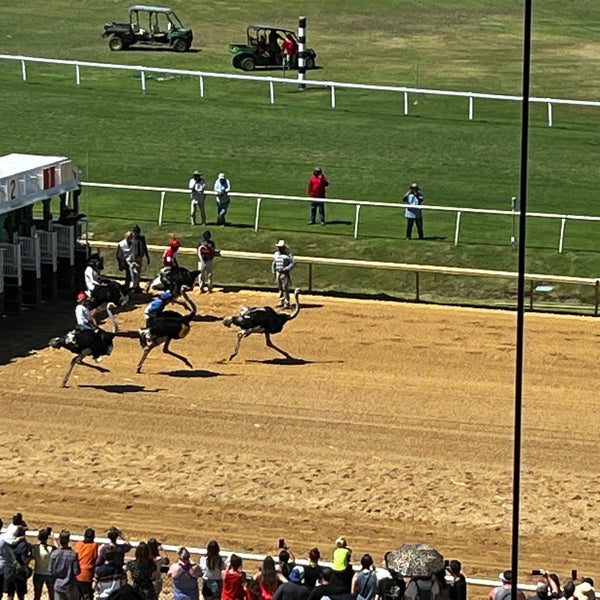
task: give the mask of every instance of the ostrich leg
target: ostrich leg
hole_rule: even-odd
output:
[[[186,357],[183,356],[176,353],[169,349],[169,345],[171,340],[167,340],[164,345],[163,348],[163,353],[168,354],[180,360],[190,368],[193,368],[193,366]]]
[[[136,370],[138,374],[142,372],[142,366],[151,350],[158,346],[163,340],[155,341],[150,344],[143,349],[142,355],[137,365]]]
[[[242,338],[246,336],[244,331],[240,331],[237,335],[237,340],[236,345],[234,351],[229,358],[230,361],[238,354]]]
[[[76,356],[71,360],[70,365],[63,379],[61,387],[65,388],[67,387],[68,381],[74,368],[76,364],[81,364],[83,359],[84,358],[91,355],[91,351],[89,348],[85,348],[81,353]]]
[[[290,359],[294,358],[292,356],[280,348],[275,345],[271,340],[270,335],[269,333],[265,332],[266,344],[269,347],[275,350],[285,356],[286,358]]]

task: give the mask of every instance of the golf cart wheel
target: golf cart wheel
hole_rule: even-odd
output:
[[[176,52],[186,52],[189,48],[189,43],[186,39],[179,38],[173,42],[172,49]]]
[[[240,62],[240,68],[245,71],[253,71],[255,67],[255,62],[254,58],[247,56],[249,57],[244,57]]]
[[[108,45],[111,51],[120,51],[125,49],[126,47],[124,42],[122,38],[118,36],[114,36],[109,39]]]
[[[306,57],[305,63],[306,69],[314,69],[315,67],[315,62],[313,58],[312,57],[308,57],[307,59]]]

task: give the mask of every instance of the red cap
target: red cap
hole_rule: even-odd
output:
[[[83,292],[80,292],[77,296],[77,301],[80,302],[87,299],[87,295]]]

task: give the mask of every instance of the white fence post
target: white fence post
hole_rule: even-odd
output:
[[[258,232],[259,228],[260,208],[261,208],[261,198],[257,196],[256,203],[255,219],[254,230],[256,232]]]
[[[332,84],[330,88],[331,92],[331,108],[336,108],[336,97],[335,86],[333,85]]]
[[[409,107],[408,100],[408,92],[405,91],[404,94],[404,115],[407,116],[408,114]]]
[[[469,120],[473,120],[474,116],[474,103],[473,96],[469,95]]]
[[[355,208],[355,214],[354,235],[354,239],[358,239],[359,221],[360,212],[361,206],[360,204],[357,204]]]
[[[146,92],[146,78],[145,71],[143,70],[140,71],[141,75],[141,80],[142,90],[145,95]]]
[[[76,85],[79,87],[81,83],[80,71],[80,67],[78,63],[76,66],[75,64],[76,80]]]
[[[166,192],[162,191],[164,192],[161,192],[160,203],[159,211],[158,226],[162,226],[163,222],[164,205]]]
[[[561,220],[560,236],[559,241],[559,250],[558,248],[559,253],[563,253],[564,239],[564,235],[566,223],[566,219],[564,216]]]
[[[551,127],[553,126],[553,109],[552,104],[548,101],[547,108],[548,122],[548,126]]]
[[[459,235],[461,216],[461,211],[458,211],[456,215],[456,223],[455,228],[454,245],[456,246],[458,245]]]
[[[25,60],[21,60],[21,64],[22,78],[23,81],[27,81],[27,73]]]
[[[204,80],[203,76],[199,76],[199,82],[200,94],[201,98],[204,98]]]
[[[274,94],[274,84],[272,80],[270,81],[269,82],[269,94],[270,104],[273,105],[275,101]]]

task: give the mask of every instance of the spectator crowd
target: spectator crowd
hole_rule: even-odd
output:
[[[217,540],[210,541],[197,564],[186,547],[180,547],[172,563],[155,537],[132,545],[121,530],[113,526],[106,533],[107,543],[96,543],[96,531],[89,527],[85,529],[81,540],[72,545],[69,531],[64,529],[55,537],[50,526],[39,530],[36,543],[30,543],[26,536],[28,526],[21,513],[16,513],[0,537],[0,598],[24,600],[32,588],[34,600],[40,600],[45,589],[48,600],[91,600],[97,599],[157,600],[163,591],[163,580],[169,584],[173,600],[226,600],[467,600],[467,583],[459,560],[446,561],[443,569],[427,576],[405,577],[394,569],[389,558],[392,553],[387,552],[380,567],[370,554],[363,554],[354,566],[352,552],[344,537],[338,538],[332,551],[330,566],[321,564],[322,555],[317,547],[310,548],[305,559],[298,561],[282,538],[277,552],[264,558],[261,565],[252,574],[244,571],[242,558],[234,553],[223,557]],[[589,577],[578,578],[576,572],[562,582],[556,574],[541,570],[531,572],[536,578],[535,594],[527,597],[520,589],[517,593],[518,600],[595,600],[594,581]],[[514,581],[511,570],[499,573],[499,584],[488,592],[488,600],[509,600]]]

